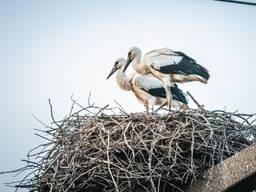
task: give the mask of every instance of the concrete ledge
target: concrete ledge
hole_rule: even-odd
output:
[[[222,192],[226,191],[233,192],[248,192],[253,191],[256,187],[256,144],[254,144],[249,147],[243,150],[210,169],[200,178],[194,184],[187,192]]]

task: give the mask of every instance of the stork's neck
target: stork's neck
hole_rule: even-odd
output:
[[[131,84],[130,83],[130,79],[124,71],[123,73],[124,68],[124,64],[117,72],[116,79],[118,85],[121,89],[126,90],[131,90],[132,88]]]
[[[132,63],[134,70],[138,73],[142,75],[146,75],[147,73],[146,66],[141,58],[141,54],[139,55],[138,55],[133,59]]]

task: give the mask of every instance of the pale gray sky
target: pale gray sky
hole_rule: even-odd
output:
[[[130,46],[139,46],[144,53],[153,49],[169,46],[173,49],[182,51],[194,58],[209,70],[212,77],[207,85],[192,83],[180,86],[184,91],[188,90],[202,103],[209,109],[221,109],[234,110],[238,109],[246,113],[255,113],[256,104],[254,99],[256,95],[255,80],[256,65],[255,61],[256,51],[256,7],[239,5],[208,0],[165,0],[153,1],[147,0],[113,1],[86,1],[50,0],[38,1],[26,0],[22,1],[14,0],[0,1],[0,66],[1,104],[0,153],[0,171],[18,168],[24,164],[19,160],[25,157],[27,151],[43,141],[34,136],[34,128],[43,128],[31,115],[35,115],[45,122],[50,122],[50,116],[47,98],[51,98],[57,117],[61,118],[68,113],[71,103],[70,98],[73,93],[75,100],[86,106],[89,91],[92,91],[92,99],[100,106],[107,104],[115,105],[113,100],[115,99],[128,111],[136,112],[144,110],[131,93],[122,91],[116,85],[115,78],[106,81],[106,77],[111,69],[115,59],[121,56],[125,57]],[[11,175],[0,176],[0,191],[14,191],[1,184],[12,180]]]

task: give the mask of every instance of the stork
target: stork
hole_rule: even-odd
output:
[[[210,76],[208,70],[202,66],[196,63],[196,61],[184,53],[179,51],[174,51],[169,48],[156,49],[147,53],[141,59],[142,55],[141,50],[137,47],[132,47],[129,51],[127,61],[123,71],[125,71],[131,62],[136,72],[143,75],[149,74],[153,74],[157,78],[163,82],[167,97],[168,105],[169,109],[171,109],[172,103],[172,94],[169,90],[173,83],[180,83],[192,81],[199,81],[206,84]]]
[[[146,107],[147,113],[149,106],[152,107],[152,111],[154,112],[154,105],[161,105],[161,107],[167,104],[166,95],[165,90],[162,85],[162,82],[152,75],[150,74],[144,76],[137,73],[133,73],[130,77],[123,71],[126,65],[126,61],[123,57],[116,60],[116,61],[110,73],[107,78],[108,80],[117,70],[116,80],[118,85],[121,89],[129,91],[131,90],[134,94],[140,103],[142,103]],[[187,101],[186,97],[183,92],[179,89],[176,84],[170,87],[169,92],[172,92],[172,96],[174,101],[173,103],[173,107],[177,107],[182,110],[187,109]]]

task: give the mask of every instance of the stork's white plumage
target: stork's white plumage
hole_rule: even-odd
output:
[[[137,73],[133,73],[133,74],[129,76],[124,72],[124,68],[127,61],[123,58],[118,58],[120,59],[117,59],[107,79],[117,71],[116,80],[118,85],[121,89],[129,91],[129,90],[133,91],[134,94],[141,104],[142,103],[146,108],[148,112],[148,110],[149,105],[153,111],[154,105],[161,105],[166,104],[166,95],[165,90],[162,84],[162,82],[152,75],[150,74],[144,76],[140,75]],[[176,86],[172,86],[170,90],[168,91],[173,93],[172,94],[174,98],[173,106],[182,109],[186,108],[187,102],[186,98],[183,92]]]
[[[182,52],[178,51],[174,51],[169,48],[156,49],[145,54],[141,60],[142,55],[141,51],[138,47],[134,47],[129,50],[127,62],[124,68],[124,72],[126,70],[130,63],[132,63],[134,70],[140,74],[144,75],[149,74],[153,74],[157,78],[163,82],[168,102],[169,109],[171,109],[172,95],[170,91],[168,91],[173,84],[174,83],[179,82],[179,83],[191,81],[199,81],[206,84],[210,76],[207,69],[200,65],[196,63],[196,61]]]

